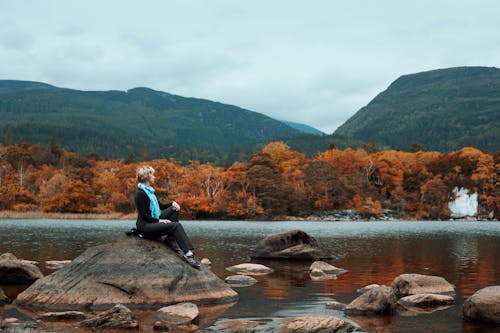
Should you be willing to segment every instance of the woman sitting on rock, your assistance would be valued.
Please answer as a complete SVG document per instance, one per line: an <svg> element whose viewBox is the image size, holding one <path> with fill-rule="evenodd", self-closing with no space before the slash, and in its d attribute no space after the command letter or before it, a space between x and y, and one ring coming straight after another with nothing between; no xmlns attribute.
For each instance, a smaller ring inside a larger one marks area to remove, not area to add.
<svg viewBox="0 0 500 333"><path fill-rule="evenodd" d="M183 255L186 261L195 268L200 268L202 263L195 257L192 251L193 247L183 227L179 222L179 214L180 208L179 204L174 201L168 204L162 204L157 200L154 189L152 187L155 181L154 170L151 166L143 166L137 170L138 188L135 193L135 203L138 214L136 225L138 232L149 238L159 238L163 236L167 236L165 239L166 244L175 251L179 253L179 247L183 251Z"/></svg>

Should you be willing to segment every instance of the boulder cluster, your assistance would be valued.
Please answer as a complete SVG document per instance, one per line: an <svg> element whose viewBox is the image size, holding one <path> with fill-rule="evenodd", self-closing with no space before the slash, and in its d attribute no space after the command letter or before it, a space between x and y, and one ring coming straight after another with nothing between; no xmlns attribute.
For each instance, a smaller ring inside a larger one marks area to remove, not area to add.
<svg viewBox="0 0 500 333"><path fill-rule="evenodd" d="M4 315L0 319L0 331L23 331L36 332L48 322L69 322L75 326L95 330L109 329L138 330L141 325L133 311L134 307L156 309L153 329L158 331L187 332L197 331L200 327L200 312L197 304L228 304L236 300L237 294L230 286L248 286L258 282L258 276L274 273L274 269L258 263L244 263L228 267L227 270L236 274L226 277L226 284L210 271L207 265L202 265L200 270L195 269L160 242L128 237L115 242L90 248L72 261L46 262L45 267L56 272L44 277L38 263L20 259L9 253L0 256L0 279L3 284L14 283L33 284L17 296L14 304L31 308L38 314L26 321ZM390 321L394 314L409 315L432 312L448 308L454 303L455 287L442 277L417 274L401 274L395 278L390 286L373 284L357 289L362 294L347 305L333 300L325 305L344 314L345 318L328 315L287 318L269 318L265 320L253 320L235 319L218 321L203 331L210 332L257 332L278 330L282 332L349 332L370 326L372 318L382 318ZM309 275L314 282L332 279L347 271L320 260L330 257L317 240L300 230L294 230L289 232L270 236L261 241L254 250L252 257L261 259L310 260ZM464 320L490 323L494 325L500 325L500 286L491 286L479 290L466 300L462 307ZM0 288L0 306L12 302Z"/></svg>

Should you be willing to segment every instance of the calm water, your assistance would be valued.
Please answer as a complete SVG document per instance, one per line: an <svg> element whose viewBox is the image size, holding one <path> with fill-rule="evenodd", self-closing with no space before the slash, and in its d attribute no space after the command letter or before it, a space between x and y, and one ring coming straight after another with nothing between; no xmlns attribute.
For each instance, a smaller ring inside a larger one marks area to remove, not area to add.
<svg viewBox="0 0 500 333"><path fill-rule="evenodd" d="M269 234L297 229L301 229L320 240L326 248L338 258L330 263L349 271L335 280L312 282L307 271L309 264L256 261L274 268L276 272L267 276L258 277L259 282L254 286L236 289L240 296L238 302L221 315L225 318L272 318L308 315L343 314L325 307L325 303L333 300L348 303L358 296L356 289L374 283L389 285L396 276L403 273L418 273L442 276L456 286L456 302L450 308L432 313L413 316L397 315L378 319L368 318L351 318L367 332L498 332L497 328L462 323L461 306L465 299L477 290L487 286L500 284L500 222L295 222L185 221L184 225L192 239L199 257L209 257L212 262L212 269L221 279L231 274L224 267L250 261L250 249L261 239ZM122 236L124 231L134 225L134 221L40 220L0 220L0 253L11 252L20 258L39 261L73 259L89 247L114 240ZM26 286L1 286L13 299Z"/></svg>

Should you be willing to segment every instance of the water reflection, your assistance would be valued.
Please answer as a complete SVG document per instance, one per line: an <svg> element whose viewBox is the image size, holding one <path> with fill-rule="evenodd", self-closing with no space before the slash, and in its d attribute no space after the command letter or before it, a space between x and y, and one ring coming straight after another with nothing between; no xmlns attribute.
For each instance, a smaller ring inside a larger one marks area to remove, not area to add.
<svg viewBox="0 0 500 333"><path fill-rule="evenodd" d="M442 276L457 287L456 303L450 307L431 313L414 316L397 315L386 318L353 318L366 332L412 332L429 330L443 332L478 332L475 325L462 324L461 305L464 299L485 286L500 284L500 223L404 222L337 222L333 223L317 222L223 222L215 221L193 222L183 222L195 245L198 256L211 258L213 271L222 279L231 274L224 268L245 262L261 263L276 270L274 274L256 277L259 282L249 287L236 288L240 296L238 303L223 311L226 318L262 318L328 314L343 315L325 306L331 300L348 303L359 295L356 290L372 283L389 285L396 276L403 273L418 273ZM123 232L133 226L134 221L0 220L0 253L11 252L20 258L40 261L73 259L89 247L109 242L123 236ZM310 262L250 261L251 248L266 235L300 228L315 237L338 259L329 262L348 271L334 280L312 281L308 270ZM9 297L13 298L26 286L1 286ZM51 273L41 264L41 269L46 274Z"/></svg>

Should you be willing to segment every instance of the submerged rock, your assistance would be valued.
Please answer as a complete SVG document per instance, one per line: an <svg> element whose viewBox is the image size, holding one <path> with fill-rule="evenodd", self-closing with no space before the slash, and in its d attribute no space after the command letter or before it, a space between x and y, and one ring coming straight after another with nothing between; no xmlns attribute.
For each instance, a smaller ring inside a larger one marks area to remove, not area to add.
<svg viewBox="0 0 500 333"><path fill-rule="evenodd" d="M139 327L138 321L134 319L131 310L121 304L117 304L112 308L97 315L89 319L83 321L77 326L81 328L86 327L98 329L138 329Z"/></svg>
<svg viewBox="0 0 500 333"><path fill-rule="evenodd" d="M245 263L244 263L232 266L226 268L226 270L239 274L248 275L265 275L273 272L275 271L271 268L264 265L259 264Z"/></svg>
<svg viewBox="0 0 500 333"><path fill-rule="evenodd" d="M277 259L300 260L308 260L327 259L331 257L315 238L300 230L293 230L288 232L271 235L260 241L256 246L251 256L252 258L259 259Z"/></svg>
<svg viewBox="0 0 500 333"><path fill-rule="evenodd" d="M397 303L405 306L422 307L429 307L447 305L454 303L454 298L450 296L438 294L416 294L414 295L406 296L400 299Z"/></svg>
<svg viewBox="0 0 500 333"><path fill-rule="evenodd" d="M284 332L350 332L354 330L354 326L338 317L325 315L323 316L308 316L285 319L285 324L282 330Z"/></svg>
<svg viewBox="0 0 500 333"><path fill-rule="evenodd" d="M256 283L259 281L254 278L250 276L244 275L232 275L225 278L225 282L232 285L248 286Z"/></svg>
<svg viewBox="0 0 500 333"><path fill-rule="evenodd" d="M11 284L13 283L18 284L31 283L34 281L43 277L43 275L39 268L34 264L27 261L21 260L17 258L11 253L5 253L0 256L0 281L5 284Z"/></svg>
<svg viewBox="0 0 500 333"><path fill-rule="evenodd" d="M345 313L353 315L369 315L392 314L396 308L397 300L392 288L385 286L380 286L369 290L361 295L346 306Z"/></svg>
<svg viewBox="0 0 500 333"><path fill-rule="evenodd" d="M102 309L119 303L129 306L148 308L188 301L206 304L231 302L237 298L237 293L207 268L203 265L200 270L193 268L168 248L163 243L134 237L125 237L119 241L90 248L63 268L39 280L19 295L16 302L21 305L58 310L73 310L85 308Z"/></svg>
<svg viewBox="0 0 500 333"><path fill-rule="evenodd" d="M486 322L500 325L500 286L489 286L477 291L464 302L462 308L464 319L472 321Z"/></svg>
<svg viewBox="0 0 500 333"><path fill-rule="evenodd" d="M432 294L454 294L454 286L444 279L444 277L417 274L402 274L392 281L392 287L395 293L398 298L410 295L431 293Z"/></svg>

